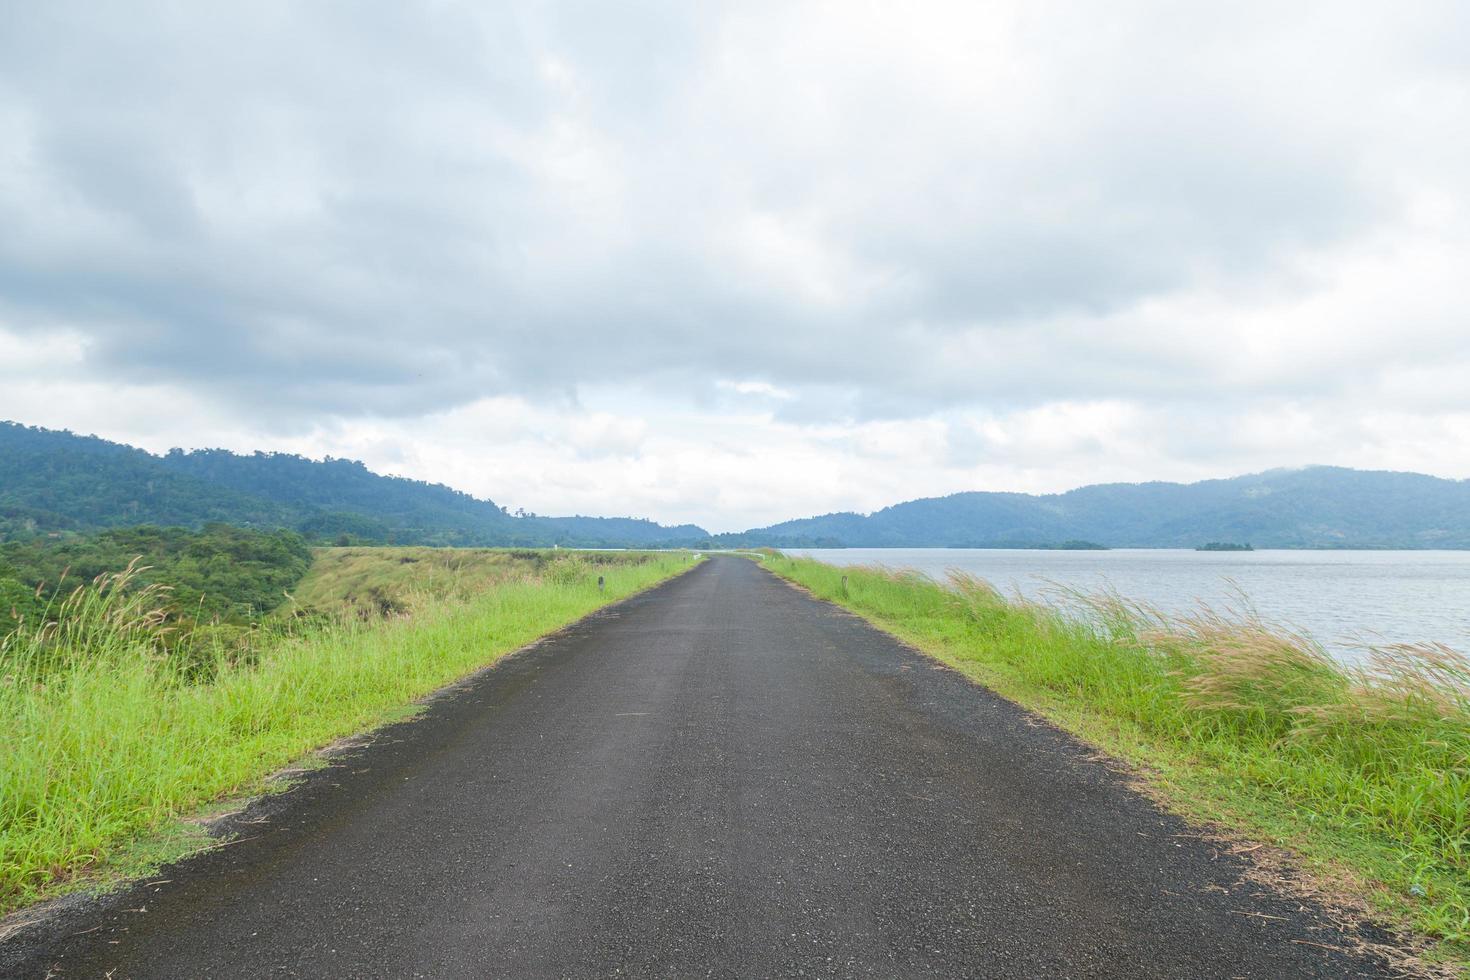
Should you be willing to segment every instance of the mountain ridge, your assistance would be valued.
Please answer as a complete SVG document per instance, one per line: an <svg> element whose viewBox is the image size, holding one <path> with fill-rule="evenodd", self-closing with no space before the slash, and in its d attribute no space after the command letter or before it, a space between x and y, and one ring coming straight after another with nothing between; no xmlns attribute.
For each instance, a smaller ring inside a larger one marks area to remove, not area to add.
<svg viewBox="0 0 1470 980"><path fill-rule="evenodd" d="M665 526L646 519L512 514L495 503L440 484L374 473L360 461L259 451L245 455L220 449L172 450L162 455L87 435L0 421L0 539L152 523L196 527L213 522L296 529L314 541L479 546L682 547L1050 547L1087 542L1113 547L1195 547L1210 541L1250 543L1259 548L1470 548L1470 482L1406 472L1323 466L1288 467L1186 484L1163 481L1093 484L1058 493L1034 495L1010 491L971 491L899 502L867 514L845 511L785 521L743 532L712 534L693 524Z"/></svg>
<svg viewBox="0 0 1470 980"><path fill-rule="evenodd" d="M162 455L96 437L0 421L0 539L38 533L97 530L143 523L199 527L212 522L290 528L318 541L475 546L567 546L602 547L677 545L709 537L708 532L692 525L666 526L635 518L513 516L494 503L439 484L374 473L359 461L326 457L319 461L288 453L237 454L223 449L172 450Z"/></svg>
<svg viewBox="0 0 1470 980"><path fill-rule="evenodd" d="M1405 472L1315 465L1286 468L1186 484L1161 481L1088 485L1060 493L1034 495L1011 492L969 491L902 502L864 515L848 511L789 521L746 532L746 536L779 546L782 541L824 541L848 547L948 547L1054 543L1069 540L1093 541L1112 547L1193 547L1211 540L1250 542L1259 547L1314 548L1470 548L1470 482Z"/></svg>

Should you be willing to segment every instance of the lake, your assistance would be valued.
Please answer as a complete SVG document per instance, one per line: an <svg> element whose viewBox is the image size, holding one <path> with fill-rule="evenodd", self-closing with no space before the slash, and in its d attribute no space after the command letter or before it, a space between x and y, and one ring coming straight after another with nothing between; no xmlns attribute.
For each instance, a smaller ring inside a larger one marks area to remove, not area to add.
<svg viewBox="0 0 1470 980"><path fill-rule="evenodd" d="M937 549L852 549L783 549L790 555L805 555L837 565L874 564L894 568L913 568L942 579L949 569L959 569L984 578L1003 591L1041 599L1052 583L1093 591L1110 585L1127 597L1144 601L1166 612L1186 612L1201 600L1219 607L1231 601L1234 586L1245 592L1265 620L1310 634L1335 654L1349 660L1361 652L1361 644L1436 641L1470 653L1470 551L1311 551L1197 552L1190 550L1123 549L1100 551Z"/></svg>

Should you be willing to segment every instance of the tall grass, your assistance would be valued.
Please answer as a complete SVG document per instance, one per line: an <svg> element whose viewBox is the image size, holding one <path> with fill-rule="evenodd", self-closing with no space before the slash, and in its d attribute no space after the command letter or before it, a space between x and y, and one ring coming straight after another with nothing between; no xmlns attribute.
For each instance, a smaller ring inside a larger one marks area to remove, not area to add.
<svg viewBox="0 0 1470 980"><path fill-rule="evenodd" d="M1139 763L1171 765L1174 793L1208 797L1251 830L1275 832L1384 886L1377 897L1409 915L1417 928L1463 949L1470 941L1470 661L1439 645L1399 645L1373 650L1360 666L1344 665L1308 637L1266 625L1243 600L1232 608L1172 617L1113 593L1061 592L1047 603L1005 597L984 581L956 572L943 584L916 573L824 565L811 559L768 558L767 566L825 598L844 605L1002 692Z"/></svg>
<svg viewBox="0 0 1470 980"><path fill-rule="evenodd" d="M460 600L414 603L414 613L367 620L352 615L296 632L261 632L249 643L214 644L182 655L167 633L159 588L129 588L133 570L102 578L65 596L53 624L20 627L0 644L0 911L26 903L118 860L137 841L207 803L260 788L264 777L332 740L376 725L409 702L609 602L627 596L689 567L688 555L644 555L610 562L565 556L487 581L482 589Z"/></svg>
<svg viewBox="0 0 1470 980"><path fill-rule="evenodd" d="M337 547L315 549L311 568L292 593L289 610L350 610L359 615L412 611L412 605L471 597L502 580L574 561L573 569L591 559L626 560L621 552L587 553L476 548L392 547Z"/></svg>

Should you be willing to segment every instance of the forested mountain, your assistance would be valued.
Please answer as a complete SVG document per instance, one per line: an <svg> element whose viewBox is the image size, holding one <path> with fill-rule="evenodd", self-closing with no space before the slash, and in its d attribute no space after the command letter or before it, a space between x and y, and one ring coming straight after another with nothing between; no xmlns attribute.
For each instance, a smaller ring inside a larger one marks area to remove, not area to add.
<svg viewBox="0 0 1470 980"><path fill-rule="evenodd" d="M92 437L0 422L0 540L68 530L82 531L145 524L198 527L213 522L266 529L289 528L316 542L476 545L682 546L721 545L920 547L1054 546L1080 540L1115 547L1195 547L1210 541L1293 548L1470 548L1470 483L1408 473L1310 467L1193 483L1104 484L1048 495L972 492L900 503L868 515L846 513L789 521L739 534L712 535L693 525L669 527L631 518L513 516L495 504L437 484L375 474L357 461L330 458L318 461L281 453L237 454L221 450L174 451L162 456Z"/></svg>
<svg viewBox="0 0 1470 980"><path fill-rule="evenodd" d="M173 451L163 456L89 436L0 422L0 541L56 531L82 531L142 524L200 527L213 521L248 527L293 529L316 541L482 546L507 545L649 546L707 539L708 533L695 526L664 527L643 519L617 518L514 516L493 503L437 484L371 473L361 462L329 458L319 461L282 453L237 454L221 450Z"/></svg>
<svg viewBox="0 0 1470 980"><path fill-rule="evenodd" d="M978 547L1051 545L1070 540L1094 541L1112 547L1195 547L1209 541L1248 542L1259 548L1470 548L1470 483L1415 474L1313 466L1189 484L1163 483L1093 485L1053 495L971 492L899 503L868 515L842 513L785 522L738 536L749 543L865 547Z"/></svg>
<svg viewBox="0 0 1470 980"><path fill-rule="evenodd" d="M243 525L287 525L294 516L290 510L273 502L168 471L157 458L141 450L96 438L0 422L0 533L27 529L61 530L162 523L195 526L214 521Z"/></svg>

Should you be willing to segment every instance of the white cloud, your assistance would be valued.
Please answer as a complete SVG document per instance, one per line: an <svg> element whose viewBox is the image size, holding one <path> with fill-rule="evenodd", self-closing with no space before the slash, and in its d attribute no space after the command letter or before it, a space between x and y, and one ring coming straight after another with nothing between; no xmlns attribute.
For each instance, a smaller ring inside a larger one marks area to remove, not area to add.
<svg viewBox="0 0 1470 980"><path fill-rule="evenodd" d="M793 393L764 381L752 380L733 381L728 379L718 379L716 383L716 387L723 390L733 392L740 395L759 396L772 399L787 400L794 397Z"/></svg>
<svg viewBox="0 0 1470 980"><path fill-rule="evenodd" d="M1189 478L1309 462L1405 467L1464 477L1470 366L1470 127L1470 17L1459 3L1243 3L1206 9L1146 0L1087 6L1060 2L653 4L618 10L563 4L146 4L114 12L63 0L16 9L0 47L0 415L143 443L285 448L355 456L543 512L638 513L727 527L966 488L1056 489L1101 479Z"/></svg>

